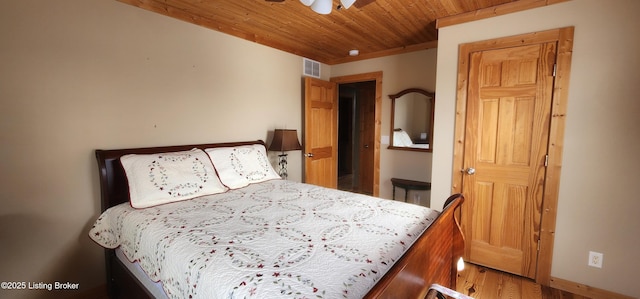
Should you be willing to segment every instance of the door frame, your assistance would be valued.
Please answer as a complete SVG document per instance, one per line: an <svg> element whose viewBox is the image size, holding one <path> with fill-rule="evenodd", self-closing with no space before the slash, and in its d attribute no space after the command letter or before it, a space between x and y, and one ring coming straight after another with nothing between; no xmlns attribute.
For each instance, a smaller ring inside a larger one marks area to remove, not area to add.
<svg viewBox="0 0 640 299"><path fill-rule="evenodd" d="M469 78L470 54L474 52L550 42L557 42L557 47L555 76L553 89L549 138L549 145L547 150L548 160L543 191L542 214L541 219L537 269L535 279L536 283L548 286L551 282L551 270L556 222L565 126L574 31L574 26L519 35L463 44L459 47L455 122L453 164L452 193L462 193L465 134L467 98L467 91Z"/></svg>
<svg viewBox="0 0 640 299"><path fill-rule="evenodd" d="M379 196L380 179L380 150L381 146L380 141L381 137L382 93L382 71L380 71L367 73L333 77L329 80L338 84L338 85L343 84L370 81L375 81L375 105L374 128L374 163L373 167L374 171L373 176L373 196Z"/></svg>

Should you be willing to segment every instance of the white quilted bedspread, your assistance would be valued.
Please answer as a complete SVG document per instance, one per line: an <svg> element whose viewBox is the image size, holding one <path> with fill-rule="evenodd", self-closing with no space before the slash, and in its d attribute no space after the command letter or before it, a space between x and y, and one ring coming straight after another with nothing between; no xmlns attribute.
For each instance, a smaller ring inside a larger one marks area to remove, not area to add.
<svg viewBox="0 0 640 299"><path fill-rule="evenodd" d="M98 218L89 234L94 241L107 248L121 248L129 260L138 262L152 280L162 282L164 290L170 298L362 298L437 216L439 212L424 207L283 180L272 180L219 194L143 209L133 209L128 203L112 207Z"/></svg>

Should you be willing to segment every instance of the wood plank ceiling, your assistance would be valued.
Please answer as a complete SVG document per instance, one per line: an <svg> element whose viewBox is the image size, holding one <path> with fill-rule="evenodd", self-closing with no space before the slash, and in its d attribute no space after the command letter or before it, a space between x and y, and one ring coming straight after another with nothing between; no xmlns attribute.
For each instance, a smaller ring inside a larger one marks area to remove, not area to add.
<svg viewBox="0 0 640 299"><path fill-rule="evenodd" d="M334 9L329 15L322 15L313 11L298 0L286 0L279 2L263 0L118 0L141 8L179 19L264 45L331 65L346 62L437 47L436 19L463 14L517 1L513 0L357 0L355 4L348 9L338 9L339 0L334 0ZM359 50L360 56L351 57L348 52L353 49Z"/></svg>

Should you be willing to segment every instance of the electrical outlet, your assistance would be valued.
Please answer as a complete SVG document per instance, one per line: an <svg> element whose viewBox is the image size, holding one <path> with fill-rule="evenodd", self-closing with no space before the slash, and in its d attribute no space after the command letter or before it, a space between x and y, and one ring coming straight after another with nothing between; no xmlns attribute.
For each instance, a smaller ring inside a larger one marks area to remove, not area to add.
<svg viewBox="0 0 640 299"><path fill-rule="evenodd" d="M602 253L590 251L589 254L588 266L599 268L602 268L603 260L603 255Z"/></svg>

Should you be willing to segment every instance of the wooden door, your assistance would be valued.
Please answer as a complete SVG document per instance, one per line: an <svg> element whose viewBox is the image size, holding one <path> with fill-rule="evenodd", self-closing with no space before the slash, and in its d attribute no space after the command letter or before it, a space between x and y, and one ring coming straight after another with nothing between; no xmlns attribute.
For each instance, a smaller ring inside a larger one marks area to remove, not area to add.
<svg viewBox="0 0 640 299"><path fill-rule="evenodd" d="M359 119L360 122L359 127L360 162L359 163L359 187L360 193L371 195L373 194L374 168L375 129L374 127L375 121L375 82L363 84L359 91L360 100Z"/></svg>
<svg viewBox="0 0 640 299"><path fill-rule="evenodd" d="M305 82L304 115L304 142L305 163L305 182L311 184L332 188L337 188L337 146L338 142L337 119L338 104L337 99L337 83L306 77Z"/></svg>
<svg viewBox="0 0 640 299"><path fill-rule="evenodd" d="M556 43L551 42L515 47L474 52L470 53L469 76L465 137L462 187L466 200L461 216L466 239L465 257L468 261L535 279L540 235L541 213L545 176L550 125Z"/></svg>

